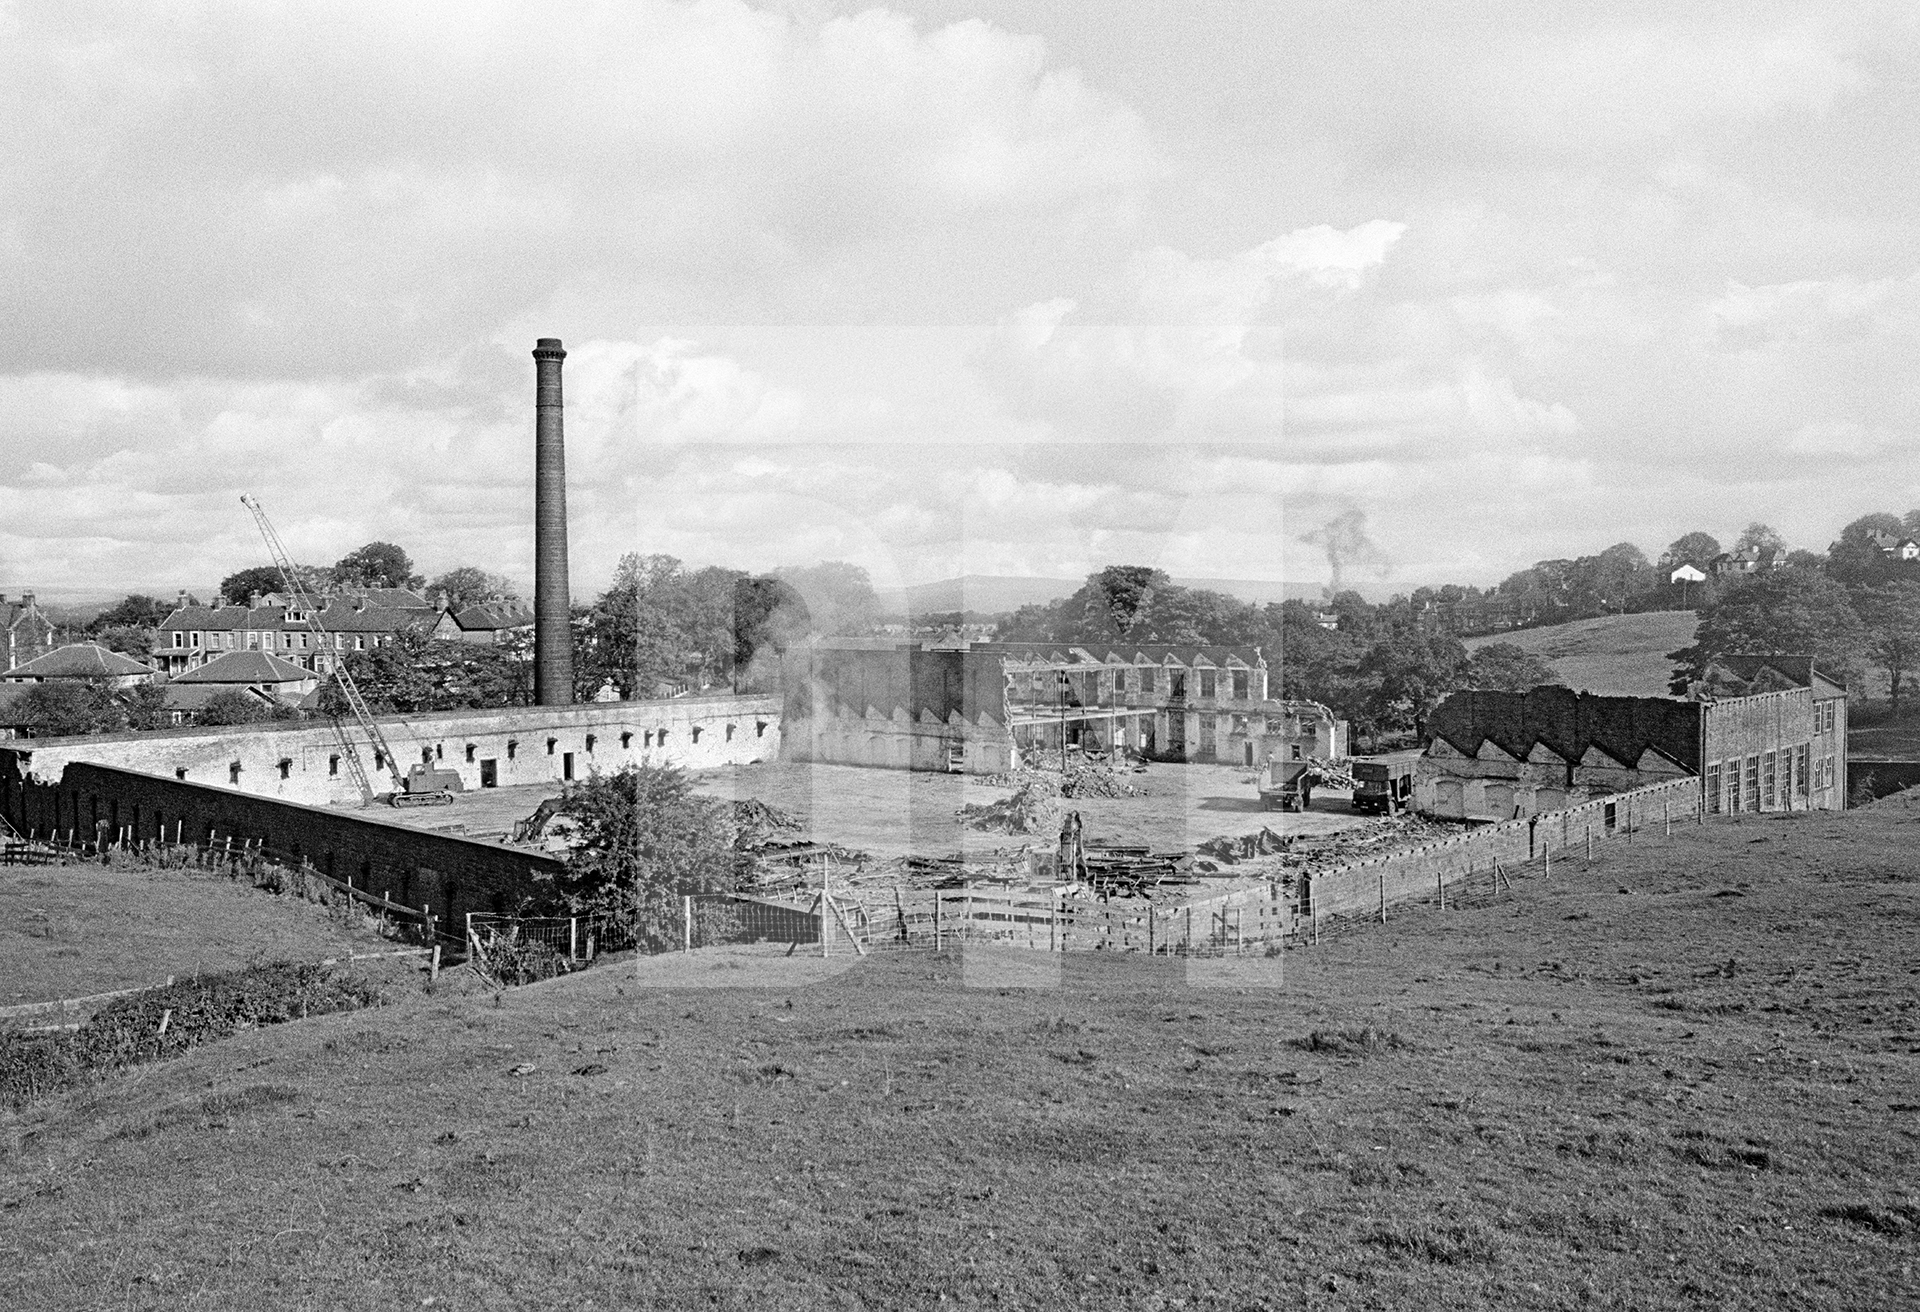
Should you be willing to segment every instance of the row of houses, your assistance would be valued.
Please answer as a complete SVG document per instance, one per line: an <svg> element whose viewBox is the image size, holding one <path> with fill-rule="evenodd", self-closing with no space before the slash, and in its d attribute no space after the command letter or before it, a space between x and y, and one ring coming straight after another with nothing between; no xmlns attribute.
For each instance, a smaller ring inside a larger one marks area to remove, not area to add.
<svg viewBox="0 0 1920 1312"><path fill-rule="evenodd" d="M401 632L414 632L429 638L476 643L510 643L531 634L534 614L524 603L511 599L495 599L458 608L448 606L444 597L432 599L405 589L375 588L346 591L325 597L317 610L302 609L295 599L277 594L254 594L243 603L194 606L182 591L175 610L157 627L152 665L172 679L234 652L263 652L322 676L347 654L391 643Z"/></svg>

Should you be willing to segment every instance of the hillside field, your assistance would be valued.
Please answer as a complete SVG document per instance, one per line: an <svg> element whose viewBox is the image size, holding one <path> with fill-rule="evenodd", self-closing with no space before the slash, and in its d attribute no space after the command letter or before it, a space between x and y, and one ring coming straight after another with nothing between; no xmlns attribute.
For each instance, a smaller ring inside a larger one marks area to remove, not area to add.
<svg viewBox="0 0 1920 1312"><path fill-rule="evenodd" d="M1576 690L1618 696L1668 696L1672 664L1665 654L1690 645L1698 622L1695 611L1661 611L1599 617L1559 625L1479 636L1463 640L1469 652L1494 642L1508 642L1545 660L1567 686Z"/></svg>
<svg viewBox="0 0 1920 1312"><path fill-rule="evenodd" d="M25 1308L1220 1308L1850 1308L1910 1306L1920 1233L1920 895L1920 799L1893 798L1858 812L1744 817L1608 846L1593 867L1571 859L1470 910L1411 908L1270 959L1190 963L1110 954L900 953L859 961L720 952L629 961L501 995L405 992L391 1007L256 1030L0 1119L0 1303Z"/></svg>

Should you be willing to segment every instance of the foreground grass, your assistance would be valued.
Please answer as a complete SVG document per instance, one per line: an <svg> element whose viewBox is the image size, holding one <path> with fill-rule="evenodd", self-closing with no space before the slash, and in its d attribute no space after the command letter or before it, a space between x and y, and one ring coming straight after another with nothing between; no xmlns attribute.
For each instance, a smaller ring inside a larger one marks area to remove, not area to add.
<svg viewBox="0 0 1920 1312"><path fill-rule="evenodd" d="M67 998L159 983L167 977L236 969L260 960L305 959L376 949L384 943L375 933L350 927L324 907L251 888L246 880L190 869L137 869L80 862L53 867L0 867L0 1006Z"/></svg>
<svg viewBox="0 0 1920 1312"><path fill-rule="evenodd" d="M24 1307L825 1307L1890 1307L1910 1304L1920 1240L1920 1096L1918 810L1895 799L1860 814L1757 818L1611 851L1591 870L1571 862L1489 908L1408 914L1269 961L1200 968L1117 957L1034 958L900 956L858 965L705 954L594 971L491 999L412 998L388 1008L254 1032L0 1124L0 1253L11 1303Z"/></svg>

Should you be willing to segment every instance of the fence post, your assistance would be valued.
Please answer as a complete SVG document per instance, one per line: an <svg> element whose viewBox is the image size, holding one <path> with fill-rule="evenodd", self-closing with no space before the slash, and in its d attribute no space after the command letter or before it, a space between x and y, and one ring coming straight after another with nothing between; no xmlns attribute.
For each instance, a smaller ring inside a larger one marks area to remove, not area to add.
<svg viewBox="0 0 1920 1312"><path fill-rule="evenodd" d="M1387 922L1387 909L1385 883L1385 872L1383 867L1379 873L1379 919L1382 924Z"/></svg>
<svg viewBox="0 0 1920 1312"><path fill-rule="evenodd" d="M465 914L467 954L471 958L476 956L474 941L473 918L473 913L470 911ZM349 890L351 890L351 881L349 881Z"/></svg>
<svg viewBox="0 0 1920 1312"><path fill-rule="evenodd" d="M569 917L569 965L577 959L577 917Z"/></svg>
<svg viewBox="0 0 1920 1312"><path fill-rule="evenodd" d="M938 886L933 889L933 921L936 953L942 950L943 942L942 899Z"/></svg>
<svg viewBox="0 0 1920 1312"><path fill-rule="evenodd" d="M691 895L683 895L683 953L691 953L693 899Z"/></svg>
<svg viewBox="0 0 1920 1312"><path fill-rule="evenodd" d="M1543 843L1543 871L1542 875L1543 881L1550 879L1551 865L1551 852L1550 843Z"/></svg>
<svg viewBox="0 0 1920 1312"><path fill-rule="evenodd" d="M1592 828L1590 820L1585 827L1585 836L1586 858L1587 862L1591 864L1592 858Z"/></svg>
<svg viewBox="0 0 1920 1312"><path fill-rule="evenodd" d="M1664 837L1670 838L1671 834L1671 825L1670 802L1663 800L1663 819Z"/></svg>

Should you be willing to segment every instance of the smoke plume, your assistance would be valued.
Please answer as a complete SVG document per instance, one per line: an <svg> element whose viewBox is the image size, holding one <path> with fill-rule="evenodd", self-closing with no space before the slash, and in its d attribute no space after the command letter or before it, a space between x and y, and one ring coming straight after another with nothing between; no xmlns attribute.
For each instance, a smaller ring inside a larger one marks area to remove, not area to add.
<svg viewBox="0 0 1920 1312"><path fill-rule="evenodd" d="M1366 532L1366 513L1358 508L1349 508L1322 526L1301 536L1300 542L1323 546L1329 565L1330 579L1325 591L1329 598L1350 586L1354 575L1358 574L1377 579L1386 577L1391 572L1391 560L1371 541Z"/></svg>

